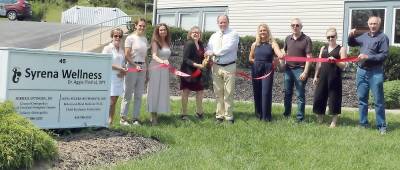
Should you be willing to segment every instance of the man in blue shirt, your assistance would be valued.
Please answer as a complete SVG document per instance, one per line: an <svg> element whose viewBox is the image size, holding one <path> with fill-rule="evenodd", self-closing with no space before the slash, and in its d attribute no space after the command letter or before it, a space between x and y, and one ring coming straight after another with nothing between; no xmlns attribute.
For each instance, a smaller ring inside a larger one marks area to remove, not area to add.
<svg viewBox="0 0 400 170"><path fill-rule="evenodd" d="M384 61L388 55L389 43L388 37L380 31L381 18L376 16L370 16L368 22L369 31L357 37L355 37L355 29L352 29L349 35L348 42L348 46L360 46L360 55L358 56L359 60L356 77L357 88L357 92L359 103L360 125L363 127L367 127L369 122L367 117L368 111L368 105L369 89L371 88L374 99L374 104L376 115L377 128L381 134L385 134L387 126L386 127L383 86L384 78L383 65Z"/></svg>

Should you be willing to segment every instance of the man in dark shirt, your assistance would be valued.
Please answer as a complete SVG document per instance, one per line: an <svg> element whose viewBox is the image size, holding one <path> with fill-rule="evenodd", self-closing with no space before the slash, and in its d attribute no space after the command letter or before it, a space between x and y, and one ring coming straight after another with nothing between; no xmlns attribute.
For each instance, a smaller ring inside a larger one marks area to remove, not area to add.
<svg viewBox="0 0 400 170"><path fill-rule="evenodd" d="M293 86L296 86L297 103L298 105L296 117L298 122L302 122L304 120L305 110L305 87L310 66L309 62L287 62L286 64L284 80L284 89L285 93L284 102L285 111L283 112L284 116L289 117L291 113L292 101L293 90ZM291 24L292 34L286 37L284 45L284 49L286 53L286 55L290 56L303 57L311 58L312 54L311 55L312 47L312 42L310 38L301 31L303 26L300 19L296 18L291 20Z"/></svg>
<svg viewBox="0 0 400 170"><path fill-rule="evenodd" d="M374 104L376 115L377 128L381 134L385 134L387 126L386 127L384 101L383 84L384 78L383 63L388 54L389 44L389 40L387 36L380 31L381 18L376 16L371 16L368 21L369 32L363 34L358 37L355 37L355 29L351 30L348 40L348 46L360 46L360 55L358 56L359 60L357 71L357 92L359 103L360 125L363 127L367 127L369 122L367 117L368 111L368 105L369 89L371 88L374 99Z"/></svg>

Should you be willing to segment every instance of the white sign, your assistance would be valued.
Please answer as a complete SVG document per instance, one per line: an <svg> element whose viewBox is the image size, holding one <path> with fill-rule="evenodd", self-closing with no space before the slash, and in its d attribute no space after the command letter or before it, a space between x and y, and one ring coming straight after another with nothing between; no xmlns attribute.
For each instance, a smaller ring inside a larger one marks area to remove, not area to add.
<svg viewBox="0 0 400 170"><path fill-rule="evenodd" d="M5 48L0 48L0 101L9 100L13 102L18 112L29 119L38 126L45 129L62 128L89 127L93 126L108 127L107 123L109 108L109 98L111 63L111 57L109 54L81 53L50 51L25 49Z"/></svg>

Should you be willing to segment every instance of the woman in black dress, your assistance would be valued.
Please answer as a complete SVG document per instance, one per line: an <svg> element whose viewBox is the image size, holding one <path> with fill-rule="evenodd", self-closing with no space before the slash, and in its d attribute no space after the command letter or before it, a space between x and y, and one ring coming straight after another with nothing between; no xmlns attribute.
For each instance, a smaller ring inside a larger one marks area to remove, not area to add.
<svg viewBox="0 0 400 170"><path fill-rule="evenodd" d="M265 24L259 25L257 30L256 41L252 44L249 57L249 60L252 65L252 78L260 77L271 72L270 76L266 78L258 80L252 79L253 87L255 110L256 116L261 120L267 121L271 121L272 117L271 111L272 103L273 68L273 62L278 63L276 56L282 57L283 55L280 50L278 45L273 38L270 31L269 27Z"/></svg>
<svg viewBox="0 0 400 170"><path fill-rule="evenodd" d="M193 26L188 33L187 39L188 39L184 46L183 55L183 61L181 67L181 71L191 75L190 77L181 77L181 81L180 88L182 91L182 100L181 98L182 105L181 120L188 120L187 111L188 98L190 91L196 91L196 107L197 113L194 115L200 119L203 118L203 109L202 105L203 93L204 88L201 81L203 65L204 53L204 48L201 39L201 35L200 28L196 26Z"/></svg>
<svg viewBox="0 0 400 170"><path fill-rule="evenodd" d="M329 28L326 33L328 44L322 47L320 51L319 58L327 58L333 62L326 63L318 63L316 69L314 77L313 84L316 85L316 88L314 96L313 111L317 116L318 122L322 124L328 100L329 106L329 114L332 115L332 120L330 126L332 128L336 127L338 116L341 112L342 90L342 71L345 67L347 63L341 62L334 62L337 59L342 59L347 57L345 48L337 45L336 41L337 37L337 33L335 28Z"/></svg>

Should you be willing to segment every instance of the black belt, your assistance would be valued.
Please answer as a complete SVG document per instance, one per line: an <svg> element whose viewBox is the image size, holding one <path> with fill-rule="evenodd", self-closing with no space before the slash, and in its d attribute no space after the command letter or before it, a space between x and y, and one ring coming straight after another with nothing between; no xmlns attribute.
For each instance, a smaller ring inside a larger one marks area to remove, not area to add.
<svg viewBox="0 0 400 170"><path fill-rule="evenodd" d="M229 63L223 64L215 63L218 65L224 67L235 63L235 61Z"/></svg>
<svg viewBox="0 0 400 170"><path fill-rule="evenodd" d="M140 65L144 64L144 62L134 62L135 64L139 64Z"/></svg>

